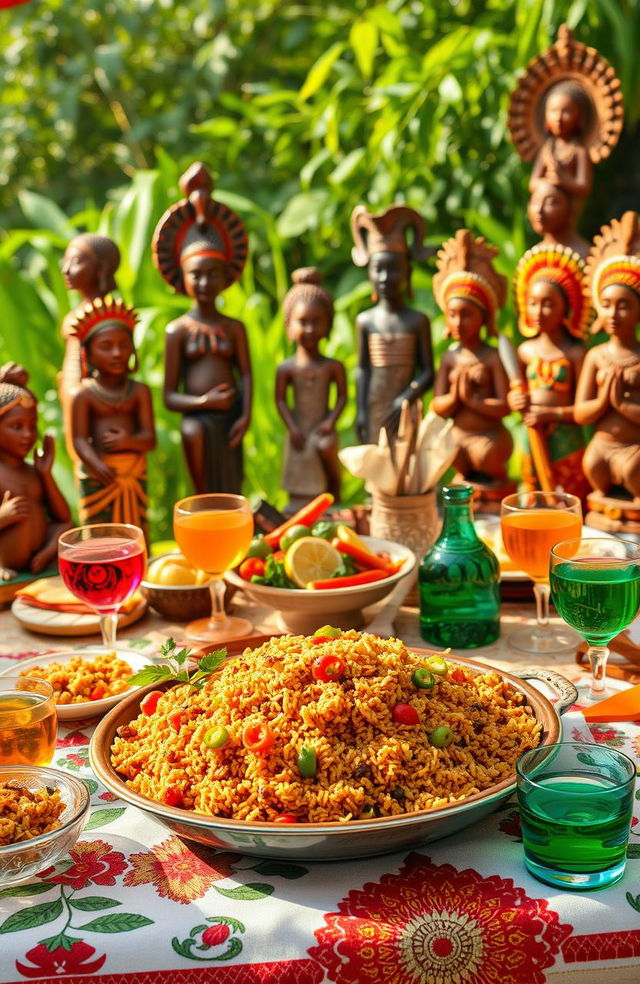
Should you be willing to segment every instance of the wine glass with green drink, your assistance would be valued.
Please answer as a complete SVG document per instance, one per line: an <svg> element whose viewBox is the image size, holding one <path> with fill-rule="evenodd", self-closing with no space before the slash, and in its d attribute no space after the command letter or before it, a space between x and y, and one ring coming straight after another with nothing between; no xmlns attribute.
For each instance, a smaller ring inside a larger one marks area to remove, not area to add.
<svg viewBox="0 0 640 984"><path fill-rule="evenodd" d="M588 656L591 667L591 687L585 698L598 701L606 695L606 664L609 653L608 643L634 620L640 610L640 546L625 540L609 537L562 540L552 548L550 566L550 584L552 599L558 612L564 621L581 633L588 643Z"/></svg>

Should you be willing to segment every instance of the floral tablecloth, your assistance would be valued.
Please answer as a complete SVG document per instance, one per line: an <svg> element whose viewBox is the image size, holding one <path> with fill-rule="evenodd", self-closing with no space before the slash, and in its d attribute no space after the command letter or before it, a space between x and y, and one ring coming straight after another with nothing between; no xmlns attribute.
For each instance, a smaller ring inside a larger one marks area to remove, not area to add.
<svg viewBox="0 0 640 984"><path fill-rule="evenodd" d="M119 801L95 780L88 765L88 747L93 724L89 721L61 723L54 765L83 777L92 791L92 813L86 829L68 857L27 884L0 891L0 982L31 980L131 984L260 984L314 984L327 981L345 984L536 984L546 982L640 981L640 837L633 830L626 873L619 885L593 893L561 893L534 880L524 868L517 809L512 801L484 821L453 836L415 850L371 859L329 863L272 861L213 851L183 840L144 813ZM596 725L590 736L640 759L640 727ZM580 714L565 715L565 738L590 735ZM0 666L21 657L5 650Z"/></svg>

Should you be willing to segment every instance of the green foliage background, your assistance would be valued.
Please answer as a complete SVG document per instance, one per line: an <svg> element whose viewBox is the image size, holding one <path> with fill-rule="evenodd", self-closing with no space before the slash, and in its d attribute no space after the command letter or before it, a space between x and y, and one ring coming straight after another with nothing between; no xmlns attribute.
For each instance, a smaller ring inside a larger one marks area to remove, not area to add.
<svg viewBox="0 0 640 984"><path fill-rule="evenodd" d="M79 231L98 230L112 236L122 249L119 290L139 311L140 374L154 389L159 446L150 463L153 537L169 537L171 503L188 488L175 417L160 401L164 325L186 305L170 292L150 263L149 243L156 220L178 193L177 177L191 160L204 159L216 176L218 197L237 210L250 228L251 254L242 280L225 294L225 309L247 323L254 361L256 400L252 427L246 439L246 491L282 504L279 479L284 432L273 403L274 368L289 353L278 309L295 266L317 264L336 299L337 316L326 351L354 369L353 319L369 300L365 276L350 263L349 215L359 201L377 209L403 200L426 216L431 244L438 245L464 223L501 248L499 267L509 276L532 237L525 218L527 172L510 144L506 123L509 92L530 58L550 44L563 20L612 62L622 80L626 107L626 131L612 158L597 168L594 193L583 218L583 234L590 236L611 216L640 205L640 171L637 167L640 107L640 0L385 0L339 0L326 4L247 0L111 0L91 5L52 0L35 1L0 13L0 358L24 362L41 399L42 424L60 436L60 416L54 386L63 351L58 325L71 304L58 268L67 241ZM442 352L442 324L430 291L433 266L413 271L417 305L432 318L436 354ZM59 439L56 473L71 502L75 501L69 464ZM341 421L342 444L352 440L354 393ZM345 499L359 496L360 485L346 477ZM503 311L503 329L513 331L513 308Z"/></svg>

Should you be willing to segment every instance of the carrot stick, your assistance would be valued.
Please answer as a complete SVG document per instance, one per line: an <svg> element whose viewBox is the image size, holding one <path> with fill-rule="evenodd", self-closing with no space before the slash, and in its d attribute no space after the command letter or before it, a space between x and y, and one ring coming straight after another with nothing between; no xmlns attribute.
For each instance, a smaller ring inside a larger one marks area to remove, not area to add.
<svg viewBox="0 0 640 984"><path fill-rule="evenodd" d="M377 569L370 569L356 574L333 578L313 581L309 582L306 587L310 590L322 590L336 588L343 588L370 583L384 579L390 576L389 572Z"/></svg>
<svg viewBox="0 0 640 984"><path fill-rule="evenodd" d="M331 541L331 545L340 552L349 556L357 563L368 569L377 569L385 571L387 574L396 573L397 566L367 550L365 550L352 543L345 542L336 537Z"/></svg>
<svg viewBox="0 0 640 984"><path fill-rule="evenodd" d="M265 534L264 540L274 548L278 546L281 538L285 532L293 526L299 524L309 526L316 522L323 513L331 506L334 501L334 497L329 493L324 493L318 496L297 512L288 520L275 529Z"/></svg>

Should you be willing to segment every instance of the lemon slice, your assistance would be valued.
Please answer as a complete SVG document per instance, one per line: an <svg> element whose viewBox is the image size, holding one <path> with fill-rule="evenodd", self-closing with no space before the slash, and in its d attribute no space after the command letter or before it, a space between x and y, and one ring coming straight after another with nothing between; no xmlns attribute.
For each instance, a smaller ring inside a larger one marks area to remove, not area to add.
<svg viewBox="0 0 640 984"><path fill-rule="evenodd" d="M320 538L310 537L303 537L293 543L285 555L284 564L286 573L296 585L304 589L310 581L331 578L340 568L342 564L341 554L326 541Z"/></svg>

